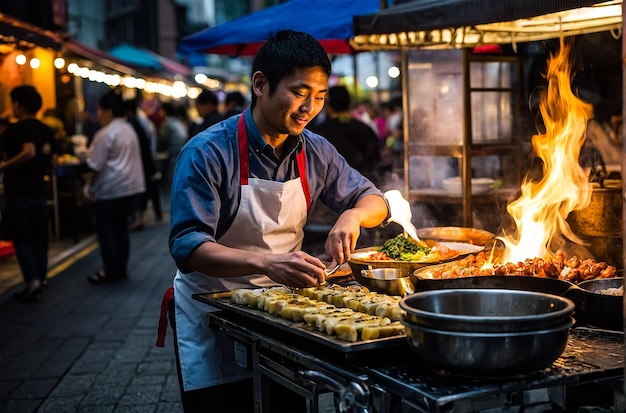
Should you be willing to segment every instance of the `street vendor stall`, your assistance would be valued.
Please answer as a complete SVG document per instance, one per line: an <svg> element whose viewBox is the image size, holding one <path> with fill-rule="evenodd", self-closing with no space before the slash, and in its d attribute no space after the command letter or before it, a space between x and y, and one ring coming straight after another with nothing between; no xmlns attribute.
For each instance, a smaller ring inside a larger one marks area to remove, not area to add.
<svg viewBox="0 0 626 413"><path fill-rule="evenodd" d="M551 411L574 411L583 404L601 402L623 407L620 401L620 388L623 375L623 337L622 333L579 327L570 332L565 349L559 358L546 369L508 376L492 377L462 375L434 369L413 355L404 333L396 336L355 342L349 342L321 333L304 322L289 321L255 308L233 302L230 293L222 294L200 294L194 298L222 310L210 313L208 320L209 328L220 329L234 338L240 365L253 372L257 412L272 411L272 400L280 397L286 391L294 392L303 398L302 406L294 406L294 411L379 412L467 412L516 406L520 408L542 408ZM271 392L269 382L278 383L283 390ZM576 393L586 395L584 399L577 398Z"/></svg>
<svg viewBox="0 0 626 413"><path fill-rule="evenodd" d="M437 239L409 232L413 224L403 225L406 249L372 246L368 251L353 251L352 258L368 262L359 275L353 266L328 278L330 284L300 289L284 286L194 294L192 298L207 305L207 328L220 330L233 338L237 363L252 372L256 412L273 411L275 400L287 391L302 399L293 411L380 412L446 412L579 411L584 405L624 412L624 358L623 305L616 308L618 323L602 327L591 315L589 295L616 295L618 304L623 302L623 262L613 265L589 255L584 242L567 223L569 212L589 206L594 187L577 161L592 108L572 92L567 44L548 60L548 83L538 105L545 127L532 139L533 149L543 163L542 175L519 181L518 199L506 198L512 231L500 231L490 243L479 243L473 236L458 240L446 234L457 232L435 226L441 236ZM522 109L519 98L521 62L484 45L487 33L477 25L532 17L595 5L595 1L534 3L526 9L517 2L442 2L447 8L459 6L451 15L474 18L491 6L488 21L446 20L427 15L437 26L411 26L411 19L421 17L424 8L411 15L410 6L438 3L414 1L393 8L368 18L372 28L379 21L388 23L384 31L365 36L368 43L402 50L403 70L406 199L412 201L424 195L410 191L412 135L421 134L433 156L448 156L460 160L457 178L433 200L462 199L465 229L472 229L472 201L496 194L473 182L472 156L516 155L510 136L515 131L514 112ZM382 272L412 278L426 268L447 264L451 269L438 273L438 280L472 269L465 288L434 287L445 294L431 294L423 288L402 291L405 297L360 286L358 276L374 269L400 269ZM442 135L416 122L416 113L433 108L442 112L436 128L447 129ZM498 275L528 281L521 289L507 286L477 287L479 280ZM453 306L434 303L424 310L417 307L418 298L435 298L450 293ZM586 291L582 284L604 278L612 280L609 289ZM558 293L541 291L551 281L564 282L567 288ZM476 250L456 250L458 245L442 245L444 240L472 245ZM398 204L385 193L393 220ZM557 25L560 29L542 35L560 37L566 25ZM615 20L607 19L602 30L615 27ZM418 106L425 94L431 107ZM365 47L357 32L353 44ZM510 296L516 296L505 304L498 300ZM389 36L397 30L404 31L404 35ZM550 304L538 305L545 298Z"/></svg>
<svg viewBox="0 0 626 413"><path fill-rule="evenodd" d="M466 264L493 247L494 236L482 230L450 227L418 230L420 238L433 247L444 245L454 248L464 245L475 245L474 253L461 258L452 254L452 260L442 264L426 260L408 262L368 259L373 268L411 268L415 291L402 297L389 295L385 284L371 285L372 289L363 289L354 273L365 258L354 259L329 278L330 285L298 289L279 287L235 290L231 292L196 294L195 299L213 308L207 318L207 328L218 329L234 338L238 364L252 372L257 412L272 411L273 401L289 392L299 395L303 404L293 406L293 411L376 412L498 412L531 410L544 411L576 411L583 406L624 410L623 383L624 355L622 326L602 324L607 315L599 306L589 305L587 295L578 295L588 282L566 281L561 275L578 273L578 269L534 276L522 275L538 269L529 259L526 269L510 270L510 275L437 279L443 266L469 268ZM624 278L610 278L617 274L616 269L606 264L583 260L575 262L580 266L597 265L597 284L618 285ZM433 303L433 313L413 310L423 307L417 302L426 302L429 295L458 295L451 301ZM483 301L465 302L459 292L482 295L501 309L490 315L480 313L494 308ZM621 297L606 296L599 300L620 301ZM381 256L379 250L369 249L372 258ZM434 333L448 338L436 342ZM539 302L550 301L544 310ZM459 322L465 332L457 331Z"/></svg>

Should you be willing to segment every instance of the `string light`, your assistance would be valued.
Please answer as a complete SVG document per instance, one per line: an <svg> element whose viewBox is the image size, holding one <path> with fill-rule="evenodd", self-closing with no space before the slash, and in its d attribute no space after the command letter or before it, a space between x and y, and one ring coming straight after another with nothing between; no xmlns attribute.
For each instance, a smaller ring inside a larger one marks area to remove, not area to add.
<svg viewBox="0 0 626 413"><path fill-rule="evenodd" d="M54 64L55 68L60 69L62 69L65 65L65 60L61 57L57 57L56 59L55 57Z"/></svg>
<svg viewBox="0 0 626 413"><path fill-rule="evenodd" d="M93 82L102 83L115 87L122 85L130 89L140 89L145 90L149 93L156 93L175 98L182 98L192 93L192 88L187 86L185 82L179 80L170 82L165 80L153 81L129 75L112 74L102 70L96 70L86 66L82 66L75 62L68 62L61 56L57 55L53 62L54 66L57 70L64 70L65 73L61 73L64 84L68 83L70 78L68 75L80 77ZM29 59L23 52L19 52L15 57L15 61L18 65L22 66L28 63L31 69L37 69L41 67L42 63L40 59L35 57Z"/></svg>

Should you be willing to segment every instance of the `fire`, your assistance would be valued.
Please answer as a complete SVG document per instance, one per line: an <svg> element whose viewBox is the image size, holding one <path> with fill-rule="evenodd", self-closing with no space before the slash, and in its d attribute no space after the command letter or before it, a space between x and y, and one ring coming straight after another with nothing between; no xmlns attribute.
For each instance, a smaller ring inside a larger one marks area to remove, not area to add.
<svg viewBox="0 0 626 413"><path fill-rule="evenodd" d="M570 82L571 63L569 59L570 46L561 40L560 51L554 56L549 56L547 73L548 87L541 94L540 108L546 131L533 136L532 143L535 154L543 160L543 177L537 181L526 178L522 184L520 197L506 207L517 227L517 236L509 234L499 238L505 243L504 262L519 262L528 258L541 257L546 258L554 254L550 248L551 242L558 233L579 244L583 243L571 230L565 219L571 211L585 208L591 202L592 188L584 171L578 162L580 151L584 142L587 122L593 115L593 106L576 97L571 89Z"/></svg>

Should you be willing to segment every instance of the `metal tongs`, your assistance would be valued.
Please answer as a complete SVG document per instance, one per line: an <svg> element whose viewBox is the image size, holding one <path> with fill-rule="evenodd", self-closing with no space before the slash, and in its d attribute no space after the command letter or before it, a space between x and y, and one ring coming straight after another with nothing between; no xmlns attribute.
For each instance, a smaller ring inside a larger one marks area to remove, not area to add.
<svg viewBox="0 0 626 413"><path fill-rule="evenodd" d="M327 277L331 275L337 271L341 266L342 264L338 263L334 266L329 265L336 261L333 260L325 269L325 276ZM284 287L288 289L293 293L294 293L300 288L284 285ZM323 283L319 283L315 286L318 288L327 286L329 283L326 279Z"/></svg>
<svg viewBox="0 0 626 413"><path fill-rule="evenodd" d="M325 272L325 277L327 277L331 275L339 269L341 265L342 264L338 263L333 267L329 266L324 270ZM329 284L327 280L325 279L326 280L322 283L318 283L317 286L318 288L321 287L327 286Z"/></svg>

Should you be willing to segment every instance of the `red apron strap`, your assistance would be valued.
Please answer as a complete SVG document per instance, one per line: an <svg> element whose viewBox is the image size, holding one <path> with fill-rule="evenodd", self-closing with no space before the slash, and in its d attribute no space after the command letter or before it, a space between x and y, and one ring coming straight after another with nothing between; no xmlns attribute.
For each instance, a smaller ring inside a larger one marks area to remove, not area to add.
<svg viewBox="0 0 626 413"><path fill-rule="evenodd" d="M240 116L238 120L238 143L239 149L240 171L240 185L247 185L249 176L249 154L248 150L247 129L245 122L245 110Z"/></svg>
<svg viewBox="0 0 626 413"><path fill-rule="evenodd" d="M168 288L165 292L162 300L160 316L158 328L158 335L156 345L158 347L164 347L165 343L165 339L167 330L168 316L168 310L170 302L174 299L174 290L173 286Z"/></svg>
<svg viewBox="0 0 626 413"><path fill-rule="evenodd" d="M301 183L306 200L307 206L307 210L309 210L311 205L311 198L306 171L306 160L305 151L301 150L296 156L297 163L300 177Z"/></svg>
<svg viewBox="0 0 626 413"><path fill-rule="evenodd" d="M249 177L249 154L247 134L247 128L245 122L245 110L240 116L238 120L238 142L240 165L240 185L247 185ZM306 173L306 158L304 150L301 150L296 156L297 164L301 182L307 205L307 210L310 209L311 203L311 199L307 176Z"/></svg>

